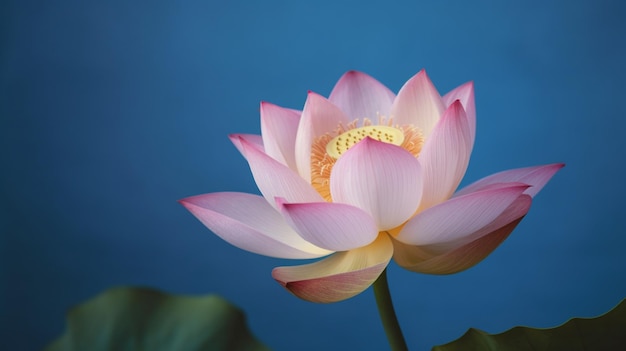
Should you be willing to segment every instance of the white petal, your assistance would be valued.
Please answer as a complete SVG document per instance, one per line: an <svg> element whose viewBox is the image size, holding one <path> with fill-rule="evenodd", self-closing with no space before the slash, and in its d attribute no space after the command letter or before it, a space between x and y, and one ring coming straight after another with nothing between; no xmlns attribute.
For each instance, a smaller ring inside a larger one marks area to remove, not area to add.
<svg viewBox="0 0 626 351"><path fill-rule="evenodd" d="M373 283L387 266L393 254L393 246L390 239L387 235L380 235L377 240L367 246L358 249L336 253L329 257L314 263L299 266L287 267L278 267L273 270L272 276L289 291L300 298L317 303L329 303L344 300L361 293Z"/></svg>
<svg viewBox="0 0 626 351"><path fill-rule="evenodd" d="M267 154L287 166L293 170L297 170L295 159L295 141L301 112L294 110L280 107L263 101L260 108L261 118L261 128L264 148Z"/></svg>
<svg viewBox="0 0 626 351"><path fill-rule="evenodd" d="M334 251L344 251L364 246L372 242L378 235L376 224L370 215L358 208L346 204L324 202L295 204L285 203L280 199L278 199L281 211L287 222L299 233L301 237L317 246Z"/></svg>
<svg viewBox="0 0 626 351"><path fill-rule="evenodd" d="M525 193L533 197L539 192L558 170L565 166L561 163L557 163L555 164L550 164L509 170L496 173L479 180L458 191L454 196L460 196L480 190L493 184L515 182L520 182L532 186L527 189Z"/></svg>
<svg viewBox="0 0 626 351"><path fill-rule="evenodd" d="M499 187L495 187L489 189L454 198L419 213L406 223L406 224L395 238L403 243L415 245L424 245L443 244L463 239L487 226L499 216L527 189L528 185L517 183L510 183Z"/></svg>
<svg viewBox="0 0 626 351"><path fill-rule="evenodd" d="M330 94L329 101L339 107L352 120L357 119L361 120L366 117L376 122L377 116L381 115L389 117L390 109L396 95L385 86L369 75L356 71L349 71L341 77Z"/></svg>
<svg viewBox="0 0 626 351"><path fill-rule="evenodd" d="M300 176L308 182L311 183L311 147L314 141L324 134L334 132L340 124L347 125L349 121L345 114L336 106L321 96L317 94L310 92L302 112L297 134L295 151L296 163Z"/></svg>
<svg viewBox="0 0 626 351"><path fill-rule="evenodd" d="M470 129L471 139L472 140L471 145L473 146L475 138L476 126L476 110L475 103L474 86L473 82L468 82L454 89L442 97L445 108L449 106L457 100L461 102L466 113Z"/></svg>
<svg viewBox="0 0 626 351"><path fill-rule="evenodd" d="M186 198L179 202L205 225L222 239L237 247L255 253L273 257L299 259L320 257L330 254L331 251L320 248L304 240L283 220L282 216L267 203L263 197L242 193L213 193Z"/></svg>
<svg viewBox="0 0 626 351"><path fill-rule="evenodd" d="M462 180L468 166L471 152L471 141L469 125L461 103L457 100L445 112L442 118L436 126L420 153L419 160L424 172L424 192L420 209L429 208L450 198Z"/></svg>
<svg viewBox="0 0 626 351"><path fill-rule="evenodd" d="M394 260L402 267L411 271L430 274L453 274L470 268L484 259L503 242L519 223L530 206L531 198L527 195L522 195L506 210L507 214L503 214L491 224L484 228L488 232L470 236L476 239L459 246L442 252L439 247L432 251L432 246L411 246L394 240ZM516 213L521 216L503 224L505 216Z"/></svg>
<svg viewBox="0 0 626 351"><path fill-rule="evenodd" d="M330 179L331 194L334 202L346 203L363 209L373 217L381 231L391 229L403 223L415 213L420 200L422 189L422 175L420 165L416 158L405 150L395 145L377 141L370 138L365 138L342 155L333 167Z"/></svg>
<svg viewBox="0 0 626 351"><path fill-rule="evenodd" d="M256 183L260 191L266 199L268 203L276 208L275 198L280 197L284 198L289 202L321 202L323 199L312 186L303 179L294 171L264 153L243 139L240 142Z"/></svg>
<svg viewBox="0 0 626 351"><path fill-rule="evenodd" d="M395 124L404 125L412 125L421 129L424 136L427 139L435 125L436 125L444 110L444 106L439 94L424 70L422 70L408 81L404 85L399 92L391 108L391 115Z"/></svg>

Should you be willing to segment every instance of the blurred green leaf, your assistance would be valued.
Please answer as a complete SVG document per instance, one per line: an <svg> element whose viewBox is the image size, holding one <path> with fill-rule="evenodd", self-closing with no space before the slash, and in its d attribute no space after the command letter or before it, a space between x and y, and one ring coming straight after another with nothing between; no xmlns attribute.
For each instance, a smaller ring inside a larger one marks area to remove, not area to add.
<svg viewBox="0 0 626 351"><path fill-rule="evenodd" d="M199 297L175 296L145 288L130 288L126 287L108 290L69 311L65 333L47 347L45 351L112 350L130 350L171 351L175 350L206 351L270 351L266 347L253 337L246 325L243 312L220 297L214 295Z"/></svg>
<svg viewBox="0 0 626 351"><path fill-rule="evenodd" d="M626 350L626 300L622 300L622 302L610 311L603 315L595 318L574 318L557 327L548 329L537 329L525 327L516 327L500 334L490 335L480 330L471 328L460 338L450 343L434 347L432 351L471 351L475 350L486 351L533 351L556 350L581 351L605 351Z"/></svg>

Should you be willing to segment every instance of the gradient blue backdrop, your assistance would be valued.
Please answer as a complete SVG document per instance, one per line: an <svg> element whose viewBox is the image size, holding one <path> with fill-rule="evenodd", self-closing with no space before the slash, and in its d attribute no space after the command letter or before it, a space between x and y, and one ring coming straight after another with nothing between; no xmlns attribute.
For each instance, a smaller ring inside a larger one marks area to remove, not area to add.
<svg viewBox="0 0 626 351"><path fill-rule="evenodd" d="M327 95L343 72L354 69L369 73L395 91L420 68L425 68L442 94L467 80L475 81L478 116L477 140L464 184L503 169L555 162L567 163L536 199L528 216L505 243L477 267L453 276L428 276L404 271L392 263L388 278L408 343L417 351L460 337L470 326L498 333L516 325L555 326L574 316L595 316L608 310L626 296L625 224L623 218L626 118L625 106L626 11L621 1L515 1L238 1L11 1L0 4L0 206L1 341L6 350L39 349L63 331L65 310L113 285L143 285L183 294L219 293L247 311L252 330L275 350L382 350L387 348L371 290L341 303L320 306L292 297L269 277L272 267L290 262L259 256L231 247L208 231L175 201L186 196L218 191L258 192L245 162L227 138L227 133L259 133L258 103L262 100L301 109L308 89Z"/></svg>

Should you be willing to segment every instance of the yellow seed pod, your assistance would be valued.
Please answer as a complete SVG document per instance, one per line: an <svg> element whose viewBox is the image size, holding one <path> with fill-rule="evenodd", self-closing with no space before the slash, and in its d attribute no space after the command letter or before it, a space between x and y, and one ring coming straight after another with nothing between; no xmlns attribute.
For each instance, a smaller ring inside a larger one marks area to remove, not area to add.
<svg viewBox="0 0 626 351"><path fill-rule="evenodd" d="M371 125L349 130L341 134L330 140L326 146L326 150L329 156L337 159L344 153L360 141L367 137L380 141L400 146L404 140L404 133L400 130L394 127L377 125Z"/></svg>

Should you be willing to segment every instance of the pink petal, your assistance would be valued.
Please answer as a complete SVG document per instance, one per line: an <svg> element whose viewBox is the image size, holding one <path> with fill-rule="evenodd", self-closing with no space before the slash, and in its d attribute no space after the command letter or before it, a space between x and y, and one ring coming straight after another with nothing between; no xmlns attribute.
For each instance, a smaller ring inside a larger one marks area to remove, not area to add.
<svg viewBox="0 0 626 351"><path fill-rule="evenodd" d="M239 248L255 253L273 257L298 259L323 257L331 252L315 246L302 239L297 233L292 230L279 213L266 202L264 198L255 195L240 193L214 193L194 196L179 201L186 208L207 227L222 239Z"/></svg>
<svg viewBox="0 0 626 351"><path fill-rule="evenodd" d="M470 268L484 259L502 242L503 242L523 218L520 218L508 224L457 249L438 255L433 255L419 246L411 246L398 242L394 242L394 260L402 267L408 270L421 273L432 274L453 274Z"/></svg>
<svg viewBox="0 0 626 351"><path fill-rule="evenodd" d="M454 198L438 205L424 210L408 221L395 238L404 243L414 245L422 245L445 244L464 239L485 227L499 216L527 189L528 185L517 183L508 183L485 190Z"/></svg>
<svg viewBox="0 0 626 351"><path fill-rule="evenodd" d="M267 155L244 139L240 139L245 157L248 162L256 183L260 191L269 203L276 208L275 198L280 197L284 198L289 202L320 202L324 200L311 185L303 179L294 171Z"/></svg>
<svg viewBox="0 0 626 351"><path fill-rule="evenodd" d="M242 145L241 140L245 140L250 145L254 147L262 152L265 152L262 138L260 135L246 134L232 134L228 137L242 155L244 154Z"/></svg>
<svg viewBox="0 0 626 351"><path fill-rule="evenodd" d="M473 82L468 82L454 89L445 95L442 99L444 106L448 107L457 100L461 100L460 101L466 113L469 124L472 143L471 142L472 147L475 139L476 121L476 112L475 103L474 86Z"/></svg>
<svg viewBox="0 0 626 351"><path fill-rule="evenodd" d="M379 234L374 220L364 211L355 207L343 204L323 202L294 204L286 203L279 199L280 210L288 223L307 241L317 246L334 251L344 251L364 246L371 243Z"/></svg>
<svg viewBox="0 0 626 351"><path fill-rule="evenodd" d="M439 94L424 70L422 70L408 81L404 85L399 92L391 108L391 115L395 124L404 125L411 125L420 128L426 140L440 118L445 108Z"/></svg>
<svg viewBox="0 0 626 351"><path fill-rule="evenodd" d="M280 107L263 101L260 108L261 120L261 130L266 153L273 158L287 166L293 170L297 170L295 158L295 141L301 112L290 109Z"/></svg>
<svg viewBox="0 0 626 351"><path fill-rule="evenodd" d="M347 125L349 121L346 115L336 106L320 95L310 92L308 95L307 100L303 109L296 138L295 154L297 167L300 174L307 182L311 183L311 145L316 139L325 134L334 132L340 124Z"/></svg>
<svg viewBox="0 0 626 351"><path fill-rule="evenodd" d="M378 115L389 116L391 106L396 95L377 80L367 74L356 71L349 71L340 78L329 96L329 101L339 107L351 120L367 118L376 122Z"/></svg>
<svg viewBox="0 0 626 351"><path fill-rule="evenodd" d="M563 163L557 163L551 164L515 169L499 172L481 179L465 187L457 192L454 196L456 197L471 193L482 189L493 184L501 183L516 182L524 183L531 186L524 192L532 197L533 197L539 192L558 170L565 166Z"/></svg>
<svg viewBox="0 0 626 351"><path fill-rule="evenodd" d="M422 187L422 175L420 165L416 158L405 150L395 145L377 141L370 138L365 138L350 149L338 159L333 168L330 179L331 194L334 202L346 203L363 209L373 217L381 231L393 228L403 223L415 213L421 197Z"/></svg>
<svg viewBox="0 0 626 351"><path fill-rule="evenodd" d="M445 112L442 118L436 126L420 153L419 160L424 172L424 192L420 209L431 207L450 198L460 183L466 171L469 162L471 151L471 140L469 124L461 104L457 99Z"/></svg>
<svg viewBox="0 0 626 351"><path fill-rule="evenodd" d="M393 245L387 235L380 235L377 240L365 247L348 251L336 253L329 257L314 263L304 265L288 267L278 267L273 270L272 276L289 291L300 298L313 302L322 303L336 302L350 298L362 292L372 284L386 267L393 254Z"/></svg>
<svg viewBox="0 0 626 351"><path fill-rule="evenodd" d="M490 223L474 232L464 236L461 236L451 241L443 243L431 245L424 245L420 246L420 250L426 250L434 255L438 255L455 250L488 234L526 215L531 206L532 199L529 195L522 194L510 205L494 220Z"/></svg>

